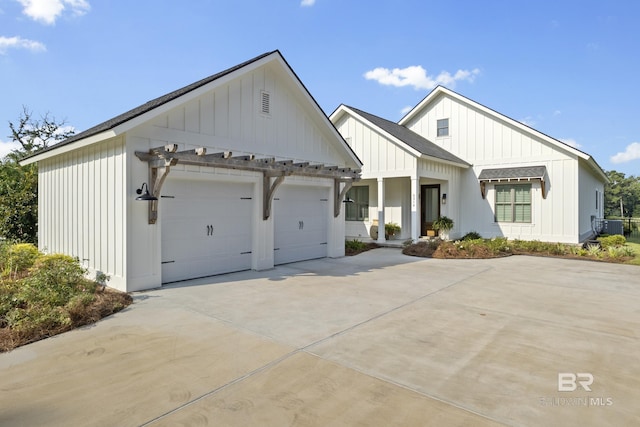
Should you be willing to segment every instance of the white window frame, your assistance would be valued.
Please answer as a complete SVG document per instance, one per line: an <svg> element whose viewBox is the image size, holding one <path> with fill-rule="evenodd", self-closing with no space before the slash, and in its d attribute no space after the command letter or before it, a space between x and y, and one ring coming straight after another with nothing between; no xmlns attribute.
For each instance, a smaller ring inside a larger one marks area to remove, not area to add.
<svg viewBox="0 0 640 427"><path fill-rule="evenodd" d="M449 118L444 118L442 119L437 119L436 124L436 136L439 137L446 137L450 136L450 127ZM445 121L446 122L446 126L441 125L442 123L443 125ZM441 131L442 129L443 133L441 135Z"/></svg>

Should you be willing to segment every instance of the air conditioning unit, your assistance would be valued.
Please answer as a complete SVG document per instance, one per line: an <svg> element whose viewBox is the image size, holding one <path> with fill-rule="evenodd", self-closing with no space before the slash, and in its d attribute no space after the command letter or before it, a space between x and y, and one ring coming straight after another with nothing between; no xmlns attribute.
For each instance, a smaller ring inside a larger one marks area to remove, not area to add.
<svg viewBox="0 0 640 427"><path fill-rule="evenodd" d="M602 232L610 235L623 235L623 224L622 220L603 220L603 227Z"/></svg>

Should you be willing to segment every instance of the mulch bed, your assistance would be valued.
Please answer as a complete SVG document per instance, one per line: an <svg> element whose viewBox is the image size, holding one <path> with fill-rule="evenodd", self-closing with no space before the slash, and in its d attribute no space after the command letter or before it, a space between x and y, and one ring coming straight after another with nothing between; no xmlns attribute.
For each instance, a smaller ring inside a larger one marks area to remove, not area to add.
<svg viewBox="0 0 640 427"><path fill-rule="evenodd" d="M347 256L351 256L356 255L369 250L379 248L379 245L375 243L367 243L361 248L356 250L349 248L350 247L345 248L345 255Z"/></svg>
<svg viewBox="0 0 640 427"><path fill-rule="evenodd" d="M16 331L5 327L0 329L0 352L6 352L18 347L50 337L76 328L94 323L103 318L122 310L133 302L132 297L128 294L107 287L103 292L99 292L95 294L96 300L90 305L81 310L70 312L71 324L36 330L24 331Z"/></svg>

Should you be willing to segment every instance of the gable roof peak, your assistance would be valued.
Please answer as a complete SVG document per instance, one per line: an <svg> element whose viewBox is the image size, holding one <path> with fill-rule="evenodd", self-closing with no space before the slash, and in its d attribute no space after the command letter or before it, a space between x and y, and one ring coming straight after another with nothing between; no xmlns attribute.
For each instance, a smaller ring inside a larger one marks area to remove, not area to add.
<svg viewBox="0 0 640 427"><path fill-rule="evenodd" d="M451 153L445 149L430 141L406 127L394 122L352 107L342 104L336 111L341 109L348 110L357 115L371 124L422 155L466 167L470 166L470 164Z"/></svg>
<svg viewBox="0 0 640 427"><path fill-rule="evenodd" d="M199 80L181 88L160 96L121 114L88 129L78 133L57 144L53 145L30 156L26 157L23 161L57 149L64 146L111 130L154 109L202 87L216 80L270 56L275 55L288 65L279 50L273 50L262 54L232 67Z"/></svg>

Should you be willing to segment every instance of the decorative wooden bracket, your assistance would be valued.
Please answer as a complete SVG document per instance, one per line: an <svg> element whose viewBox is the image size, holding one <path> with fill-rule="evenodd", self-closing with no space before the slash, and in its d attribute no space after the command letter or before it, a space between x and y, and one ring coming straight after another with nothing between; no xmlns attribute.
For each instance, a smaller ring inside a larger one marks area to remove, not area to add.
<svg viewBox="0 0 640 427"><path fill-rule="evenodd" d="M339 215L341 202L352 183L360 179L361 170L346 167L328 166L306 162L295 162L291 160L277 160L273 157L258 158L254 155L241 155L233 157L230 151L219 152L208 154L205 147L182 151L178 151L178 144L169 144L164 146L151 149L147 151L136 151L135 155L142 161L148 163L149 171L149 192L159 198L161 188L171 166L178 164L205 167L233 169L263 173L263 219L267 220L270 216L272 203L275 192L286 176L292 175L319 178L328 178L336 180L335 201L334 214ZM151 201L149 205L149 224L156 224L158 201ZM340 192L340 183L345 183L345 187Z"/></svg>
<svg viewBox="0 0 640 427"><path fill-rule="evenodd" d="M285 174L276 175L274 176L265 172L263 175L263 220L269 219L271 212L271 208L272 202L275 192L278 187L284 180Z"/></svg>
<svg viewBox="0 0 640 427"><path fill-rule="evenodd" d="M343 179L334 179L334 217L338 217L340 214L341 206L346 194L352 186L355 180L351 179L345 180ZM345 184L341 191L340 186L341 182Z"/></svg>
<svg viewBox="0 0 640 427"><path fill-rule="evenodd" d="M486 182L482 181L480 183L480 190L482 198L483 199L487 198L486 197Z"/></svg>
<svg viewBox="0 0 640 427"><path fill-rule="evenodd" d="M170 167L177 165L177 159L165 159L162 166L151 162L149 164L149 187L150 193L155 197L159 199L162 186L166 178L170 171ZM149 224L155 224L157 220L158 201L157 200L149 202L149 211L148 220Z"/></svg>

